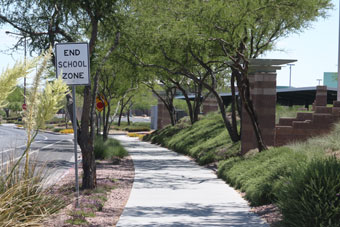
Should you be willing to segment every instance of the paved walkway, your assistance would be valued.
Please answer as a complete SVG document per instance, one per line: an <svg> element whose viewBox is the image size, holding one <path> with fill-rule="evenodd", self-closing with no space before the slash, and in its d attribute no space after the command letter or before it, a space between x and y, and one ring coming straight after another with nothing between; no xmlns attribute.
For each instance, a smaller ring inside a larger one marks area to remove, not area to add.
<svg viewBox="0 0 340 227"><path fill-rule="evenodd" d="M249 212L249 206L234 189L230 187L221 180L217 178L213 171L197 165L195 162L184 156L171 151L149 143L141 142L134 138L130 138L126 136L115 136L129 152L132 157L135 168L135 179L129 200L117 225L124 227L131 226L135 227L142 226L160 226L164 227L173 226L235 226L260 227L269 226L255 214Z"/></svg>

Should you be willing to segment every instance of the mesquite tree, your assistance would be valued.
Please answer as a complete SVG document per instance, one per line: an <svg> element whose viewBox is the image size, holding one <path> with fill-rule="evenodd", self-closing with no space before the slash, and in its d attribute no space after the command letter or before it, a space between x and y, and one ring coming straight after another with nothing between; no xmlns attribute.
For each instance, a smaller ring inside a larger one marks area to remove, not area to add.
<svg viewBox="0 0 340 227"><path fill-rule="evenodd" d="M82 153L83 168L84 172L82 182L82 188L96 188L96 169L93 149L94 131L94 120L95 99L97 92L97 88L101 66L107 61L109 56L118 47L122 22L128 10L125 6L126 1L106 0L76 0L72 1L60 0L2 0L0 11L0 24L6 24L12 26L14 31L21 34L23 38L19 40L18 45L22 43L25 38L28 38L28 46L31 51L36 51L41 52L51 46L53 47L57 42L71 42L88 41L91 61L91 85L83 87L83 96L84 102L80 127L78 129L79 133L78 140ZM97 53L98 36L103 34L114 37L104 54ZM71 100L70 95L67 100ZM67 104L70 108L71 103ZM97 61L96 65L92 64Z"/></svg>
<svg viewBox="0 0 340 227"><path fill-rule="evenodd" d="M328 9L332 7L330 0L228 0L191 1L175 0L168 4L162 1L148 0L148 1L135 1L139 19L145 17L147 21L155 30L146 34L150 37L165 37L176 41L181 50L187 50L196 61L200 65L214 78L220 67L231 70L231 80L235 80L243 106L250 118L257 138L259 151L266 149L257 120L256 113L253 106L250 94L250 86L248 76L251 59L257 58L267 51L272 49L278 39L295 32L299 32L307 27L320 16L325 16ZM190 75L186 67L177 71ZM235 136L230 133L234 130L229 130L230 137Z"/></svg>

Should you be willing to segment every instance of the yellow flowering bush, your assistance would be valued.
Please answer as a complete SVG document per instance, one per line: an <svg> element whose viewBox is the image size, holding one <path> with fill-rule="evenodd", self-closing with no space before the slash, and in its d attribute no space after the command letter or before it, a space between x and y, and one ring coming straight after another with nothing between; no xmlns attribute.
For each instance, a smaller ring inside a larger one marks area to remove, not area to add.
<svg viewBox="0 0 340 227"><path fill-rule="evenodd" d="M130 137L138 137L141 141L145 135L146 134L134 133L128 133L127 135Z"/></svg>
<svg viewBox="0 0 340 227"><path fill-rule="evenodd" d="M58 131L63 134L65 134L74 133L73 129L65 129Z"/></svg>

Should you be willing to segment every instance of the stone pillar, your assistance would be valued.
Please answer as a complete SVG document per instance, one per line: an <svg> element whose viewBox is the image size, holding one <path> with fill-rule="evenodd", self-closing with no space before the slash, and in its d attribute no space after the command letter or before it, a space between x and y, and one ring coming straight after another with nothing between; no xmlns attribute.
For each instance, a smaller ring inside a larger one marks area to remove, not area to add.
<svg viewBox="0 0 340 227"><path fill-rule="evenodd" d="M316 95L315 102L315 106L326 106L327 104L327 86L317 86L316 89Z"/></svg>
<svg viewBox="0 0 340 227"><path fill-rule="evenodd" d="M165 127L166 125L171 124L171 121L169 113L166 107L163 102L159 99L158 98L158 103L157 107L158 111L157 118L157 129L161 129Z"/></svg>
<svg viewBox="0 0 340 227"><path fill-rule="evenodd" d="M216 99L215 96L210 95L210 96L207 97L204 101L202 105L202 111L204 115L208 114L208 113L217 111L219 108L218 109L218 104Z"/></svg>
<svg viewBox="0 0 340 227"><path fill-rule="evenodd" d="M274 66L273 69L274 70L265 72L258 71L249 74L249 76L251 99L253 103L257 116L258 121L262 134L264 141L267 146L273 146L275 141L275 125L276 91L276 69ZM257 148L257 142L253 127L249 115L243 107L242 114L241 151L243 155L251 149Z"/></svg>

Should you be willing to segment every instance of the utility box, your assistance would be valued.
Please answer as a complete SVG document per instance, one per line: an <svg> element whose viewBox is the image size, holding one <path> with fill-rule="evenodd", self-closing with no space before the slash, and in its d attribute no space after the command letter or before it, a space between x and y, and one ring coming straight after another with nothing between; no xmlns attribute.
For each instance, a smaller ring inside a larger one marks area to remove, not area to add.
<svg viewBox="0 0 340 227"><path fill-rule="evenodd" d="M152 130L156 130L159 128L157 128L158 112L158 106L156 105L157 106L152 106L151 109L151 126L150 126Z"/></svg>

